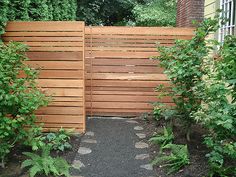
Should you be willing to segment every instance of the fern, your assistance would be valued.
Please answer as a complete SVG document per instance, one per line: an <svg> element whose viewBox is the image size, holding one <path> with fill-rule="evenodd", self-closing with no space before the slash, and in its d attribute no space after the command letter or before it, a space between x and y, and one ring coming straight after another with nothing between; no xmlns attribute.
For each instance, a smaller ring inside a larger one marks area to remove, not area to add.
<svg viewBox="0 0 236 177"><path fill-rule="evenodd" d="M174 139L174 135L171 127L164 127L163 132L162 134L157 134L152 137L152 139L151 137L149 141L155 144L161 145L160 146L160 151L162 152L163 147L167 145L167 144L171 144L172 143Z"/></svg>
<svg viewBox="0 0 236 177"><path fill-rule="evenodd" d="M158 165L162 164L163 167L167 167L168 169L168 175L174 173L178 171L184 166L189 164L190 163L188 149L187 150L187 145L179 145L173 144L169 144L165 146L164 145L163 149L167 149L171 150L171 151L170 155L163 155L159 157L157 157L153 160L152 164L154 165Z"/></svg>
<svg viewBox="0 0 236 177"><path fill-rule="evenodd" d="M54 158L50 156L50 147L48 146L46 146L42 148L42 152L41 155L39 155L29 152L24 152L23 154L29 158L22 163L21 168L29 168L29 173L30 177L34 177L34 176L39 174L43 174L47 176L52 174L54 176L61 176L63 175L67 177L71 176L69 174L70 165L67 162L67 161L60 157L58 157Z"/></svg>

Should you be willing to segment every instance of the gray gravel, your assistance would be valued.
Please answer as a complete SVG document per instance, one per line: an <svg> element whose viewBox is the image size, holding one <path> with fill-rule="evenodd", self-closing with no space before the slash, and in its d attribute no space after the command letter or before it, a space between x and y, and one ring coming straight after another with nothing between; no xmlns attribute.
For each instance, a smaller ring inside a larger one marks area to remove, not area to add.
<svg viewBox="0 0 236 177"><path fill-rule="evenodd" d="M97 118L95 119L88 119L87 126L87 130L89 133L82 138L81 147L85 147L91 149L92 152L88 154L77 154L75 161L78 160L86 167L81 167L80 171L74 171L72 172L74 176L93 177L155 177L154 172L149 164L150 160L148 157L148 148L139 149L135 148L135 144L140 141L140 140L136 133L142 133L142 131L138 131L133 128L136 126L141 126L138 124L134 124L134 122L127 122L127 119L101 119ZM139 155L146 154L146 158L137 159L137 155ZM86 143L86 139L92 139L95 143Z"/></svg>

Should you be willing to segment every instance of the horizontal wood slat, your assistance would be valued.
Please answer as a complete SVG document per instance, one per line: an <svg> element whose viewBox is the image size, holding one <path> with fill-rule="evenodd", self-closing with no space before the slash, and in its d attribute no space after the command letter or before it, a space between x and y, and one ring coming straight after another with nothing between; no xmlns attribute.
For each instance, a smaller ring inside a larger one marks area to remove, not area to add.
<svg viewBox="0 0 236 177"><path fill-rule="evenodd" d="M159 93L155 93L155 88L161 84L166 86L171 87L169 82L160 65L158 60L150 59L154 56L158 56L157 45L166 46L170 46L174 45L176 39L191 39L194 34L194 29L190 28L136 27L86 27L85 32L86 82L86 108L87 114L103 116L136 116L147 112L151 112L153 108L152 102L159 101L173 106L173 100L169 97L158 98Z"/></svg>
<svg viewBox="0 0 236 177"><path fill-rule="evenodd" d="M36 111L39 123L43 122L44 124L45 131L57 130L61 127L70 129L74 129L79 132L85 132L85 88L84 84L85 76L84 71L85 67L84 52L84 22L9 22L6 28L6 32L3 36L4 42L13 41L21 42L29 46L29 51L26 53L30 60L25 63L33 68L40 69L39 79L37 81L42 90L48 95L52 96L52 101L48 107L43 107ZM20 74L23 78L24 73Z"/></svg>

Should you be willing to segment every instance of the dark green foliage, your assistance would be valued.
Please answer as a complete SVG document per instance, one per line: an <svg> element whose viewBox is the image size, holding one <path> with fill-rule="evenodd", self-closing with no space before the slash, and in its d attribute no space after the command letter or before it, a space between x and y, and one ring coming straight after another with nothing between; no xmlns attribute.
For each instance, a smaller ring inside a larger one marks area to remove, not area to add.
<svg viewBox="0 0 236 177"><path fill-rule="evenodd" d="M1 13L0 18L0 34L3 34L4 32L4 28L6 24L7 20L7 14L9 9L8 8L9 0L1 0L0 3L0 15Z"/></svg>
<svg viewBox="0 0 236 177"><path fill-rule="evenodd" d="M36 175L45 175L50 176L48 175L59 176L64 176L68 177L70 176L69 173L70 166L67 162L67 161L62 158L58 157L54 158L50 156L50 147L48 146L46 146L42 148L42 154L40 155L34 153L28 152L22 153L25 155L29 158L22 163L22 168L30 168L29 171L30 177L34 177Z"/></svg>
<svg viewBox="0 0 236 177"><path fill-rule="evenodd" d="M80 0L82 1L78 1L78 10L77 17L78 15L78 20L82 20L86 22L86 24L91 25L104 25L108 26L110 25L114 25L118 23L126 21L133 20L132 16L132 10L136 4L137 0L111 0L107 1L101 0Z"/></svg>
<svg viewBox="0 0 236 177"><path fill-rule="evenodd" d="M168 144L172 144L172 143L174 139L174 135L171 127L165 127L163 129L163 133L161 134L157 134L152 137L152 139L151 137L149 141L155 144L161 145L160 146L160 151L162 151L163 147L164 147Z"/></svg>
<svg viewBox="0 0 236 177"><path fill-rule="evenodd" d="M190 163L188 150L187 145L181 145L171 144L167 144L167 145L163 147L163 149L167 149L171 151L170 154L167 155L157 156L155 160L152 162L154 165L161 164L162 167L166 167L168 170L168 175L179 171L181 168L189 164Z"/></svg>
<svg viewBox="0 0 236 177"><path fill-rule="evenodd" d="M137 4L132 11L133 11L135 19L134 21L135 21L136 26L175 26L176 22L176 12L177 14L176 7L176 0L148 0L146 3L142 4Z"/></svg>
<svg viewBox="0 0 236 177"><path fill-rule="evenodd" d="M50 20L50 16L49 9L47 4L47 0L30 0L30 4L28 12L29 16L31 21L45 21Z"/></svg>
<svg viewBox="0 0 236 177"><path fill-rule="evenodd" d="M37 77L37 72L24 63L28 59L25 54L27 48L25 45L18 43L11 42L6 45L0 42L0 158L2 161L2 166L4 166L4 160L7 155L16 143L22 143L27 142L29 138L27 134L37 127L35 123L36 119L34 113L39 107L47 105L49 100L37 87L35 80ZM25 77L19 77L20 73L24 73ZM27 125L28 129L23 128Z"/></svg>
<svg viewBox="0 0 236 177"><path fill-rule="evenodd" d="M0 19L0 34L4 34L4 28L6 24L7 21L69 21L76 20L77 6L77 1L75 0L1 0L0 5L0 10L1 14Z"/></svg>
<svg viewBox="0 0 236 177"><path fill-rule="evenodd" d="M28 13L30 5L30 0L9 0L8 15L8 19L13 20L11 21L18 20L23 20L27 21L30 20L29 13Z"/></svg>

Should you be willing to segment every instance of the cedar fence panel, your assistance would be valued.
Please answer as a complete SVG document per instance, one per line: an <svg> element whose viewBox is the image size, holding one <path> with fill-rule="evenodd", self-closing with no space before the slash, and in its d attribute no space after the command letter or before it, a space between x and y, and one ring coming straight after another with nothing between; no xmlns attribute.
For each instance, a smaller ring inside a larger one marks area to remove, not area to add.
<svg viewBox="0 0 236 177"><path fill-rule="evenodd" d="M79 132L85 131L85 103L84 70L84 22L9 22L6 28L6 32L3 36L3 40L6 42L11 41L16 41L24 43L29 46L29 50L27 54L30 59L27 63L35 68L41 68L41 70L38 82L40 87L47 93L53 96L53 102L48 107L42 108L36 112L38 118L38 122L43 122L45 130L55 130L61 127L68 128L72 128Z"/></svg>
<svg viewBox="0 0 236 177"><path fill-rule="evenodd" d="M189 28L174 28L152 27L85 27L85 39L86 85L86 106L87 114L91 115L106 116L115 116L119 115L128 116L136 116L146 112L151 112L153 108L150 102L160 101L172 105L174 104L170 97L166 97L161 100L155 96L159 94L153 90L160 84L169 85L167 77L163 74L163 70L159 65L158 61L149 59L150 57L158 55L156 48L157 42L164 46L173 46L175 39L191 39L194 34L194 30Z"/></svg>

